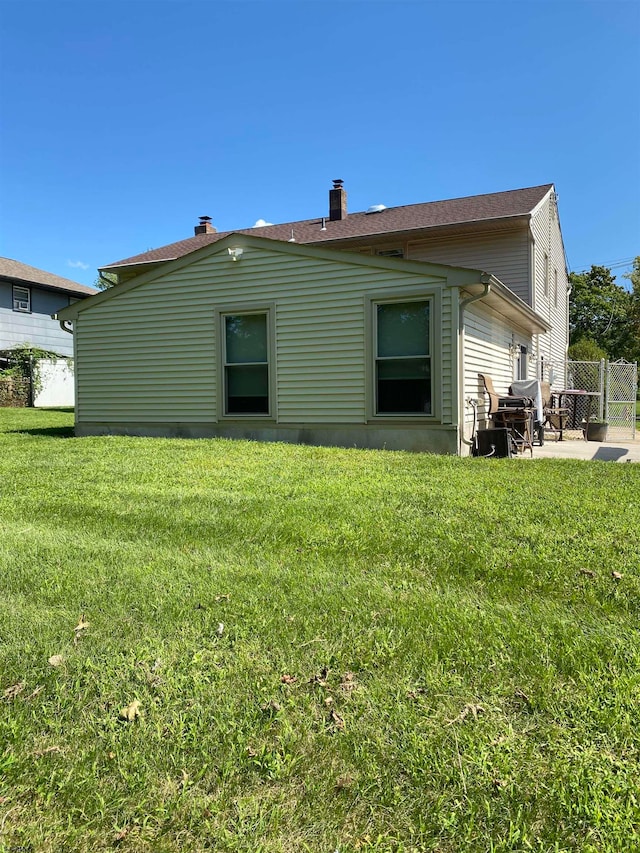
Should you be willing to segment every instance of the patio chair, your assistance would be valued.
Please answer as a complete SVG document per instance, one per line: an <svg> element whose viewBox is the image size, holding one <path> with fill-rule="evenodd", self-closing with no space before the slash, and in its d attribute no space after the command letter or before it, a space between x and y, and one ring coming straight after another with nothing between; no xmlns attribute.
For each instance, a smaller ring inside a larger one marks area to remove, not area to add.
<svg viewBox="0 0 640 853"><path fill-rule="evenodd" d="M546 381L540 382L545 419L544 425L547 431L551 431L558 434L558 440L563 440L563 432L567 427L569 416L569 408L563 407L555 404L555 399L551 389L550 383Z"/></svg>
<svg viewBox="0 0 640 853"><path fill-rule="evenodd" d="M490 376L483 374L478 374L483 383L485 391L489 398L489 409L487 414L491 417L500 407L500 398L494 387L492 378Z"/></svg>

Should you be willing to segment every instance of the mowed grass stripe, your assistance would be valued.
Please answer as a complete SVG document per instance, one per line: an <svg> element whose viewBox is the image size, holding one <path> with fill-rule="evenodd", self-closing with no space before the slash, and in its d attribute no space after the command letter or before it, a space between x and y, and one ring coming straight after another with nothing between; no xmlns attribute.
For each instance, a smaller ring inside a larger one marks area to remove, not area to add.
<svg viewBox="0 0 640 853"><path fill-rule="evenodd" d="M34 850L228 851L633 850L639 846L637 781L640 671L637 466L541 460L533 464L227 441L71 437L69 412L3 410L0 467L0 697L0 786L1 846L31 845ZM141 716L127 723L118 714L136 698ZM82 613L89 626L74 632Z"/></svg>

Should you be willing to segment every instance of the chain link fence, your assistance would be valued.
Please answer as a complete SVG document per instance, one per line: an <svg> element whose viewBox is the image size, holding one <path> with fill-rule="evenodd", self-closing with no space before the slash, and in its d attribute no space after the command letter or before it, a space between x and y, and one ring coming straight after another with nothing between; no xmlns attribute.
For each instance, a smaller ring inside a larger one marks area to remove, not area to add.
<svg viewBox="0 0 640 853"><path fill-rule="evenodd" d="M575 361L554 361L542 359L538 362L537 369L538 378L549 382L560 404L569 410L566 430L567 438L583 438L586 424L596 421L607 422L607 441L625 441L634 440L636 435L636 399L638 387L638 377L637 364L623 361L609 362L602 360L597 362Z"/></svg>

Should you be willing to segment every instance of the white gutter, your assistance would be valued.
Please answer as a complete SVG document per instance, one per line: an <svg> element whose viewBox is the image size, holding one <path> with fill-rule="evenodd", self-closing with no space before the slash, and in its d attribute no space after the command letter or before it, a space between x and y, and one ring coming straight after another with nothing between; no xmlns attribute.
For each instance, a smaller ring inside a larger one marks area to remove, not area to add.
<svg viewBox="0 0 640 853"><path fill-rule="evenodd" d="M458 365L458 387L459 403L458 416L460 431L460 438L462 443L468 446L472 446L474 441L465 439L464 430L465 425L464 408L464 366L465 344L464 321L464 313L467 306L488 296L490 292L492 276L484 272L481 276L481 282L484 286L483 292L466 298L462 300L459 305L459 334L458 338L459 342Z"/></svg>

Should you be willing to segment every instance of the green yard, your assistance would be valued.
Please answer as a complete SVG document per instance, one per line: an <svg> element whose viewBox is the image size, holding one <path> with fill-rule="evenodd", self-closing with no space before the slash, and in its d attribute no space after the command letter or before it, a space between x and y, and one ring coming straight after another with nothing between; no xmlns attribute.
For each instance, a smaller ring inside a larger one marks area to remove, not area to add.
<svg viewBox="0 0 640 853"><path fill-rule="evenodd" d="M616 851L640 849L640 544L640 467L593 462L480 460L225 441L71 437L71 413L0 409L0 851L214 851L344 853L355 851Z"/></svg>

